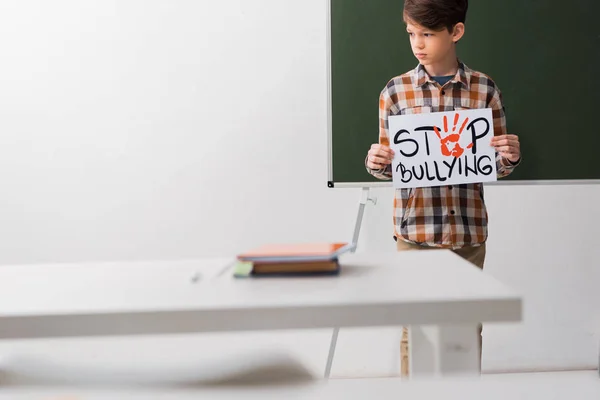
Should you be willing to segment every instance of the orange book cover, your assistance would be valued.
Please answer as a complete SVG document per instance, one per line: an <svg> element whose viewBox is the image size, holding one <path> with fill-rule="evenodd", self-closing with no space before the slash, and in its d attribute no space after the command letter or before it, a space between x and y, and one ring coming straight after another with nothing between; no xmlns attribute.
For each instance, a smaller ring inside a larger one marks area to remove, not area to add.
<svg viewBox="0 0 600 400"><path fill-rule="evenodd" d="M337 257L341 254L354 248L354 245L343 242L337 242L335 243L307 243L269 244L261 246L238 255L238 259L248 261L270 261L274 262L278 261L323 260L332 259Z"/></svg>

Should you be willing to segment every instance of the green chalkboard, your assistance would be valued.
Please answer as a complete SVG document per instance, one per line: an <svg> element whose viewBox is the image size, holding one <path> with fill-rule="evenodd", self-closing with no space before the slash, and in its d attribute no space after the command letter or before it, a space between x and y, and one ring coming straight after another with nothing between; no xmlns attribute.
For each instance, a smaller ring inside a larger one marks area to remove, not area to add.
<svg viewBox="0 0 600 400"><path fill-rule="evenodd" d="M458 56L470 67L490 75L503 93L508 131L519 135L522 148L523 162L505 181L584 181L600 179L600 131L596 113L600 113L600 33L597 24L600 13L600 0L471 0L466 23L466 34L459 44ZM403 0L330 0L329 43L330 82L329 187L367 185L378 180L369 175L364 168L364 159L371 144L378 141L378 100L381 90L391 78L414 68L418 62L413 56L402 19Z"/></svg>

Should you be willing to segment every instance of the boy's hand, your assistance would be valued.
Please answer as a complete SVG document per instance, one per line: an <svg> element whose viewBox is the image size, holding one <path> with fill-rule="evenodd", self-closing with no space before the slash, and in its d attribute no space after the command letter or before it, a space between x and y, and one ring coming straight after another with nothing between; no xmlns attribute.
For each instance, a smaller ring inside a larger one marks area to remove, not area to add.
<svg viewBox="0 0 600 400"><path fill-rule="evenodd" d="M378 170L384 168L389 164L391 164L394 154L393 150L389 147L385 145L379 144L372 144L370 149L368 152L367 167L373 170Z"/></svg>
<svg viewBox="0 0 600 400"><path fill-rule="evenodd" d="M521 156L519 139L517 135L508 134L504 135L494 136L491 141L491 145L495 147L496 151L502 156L512 162L518 162Z"/></svg>

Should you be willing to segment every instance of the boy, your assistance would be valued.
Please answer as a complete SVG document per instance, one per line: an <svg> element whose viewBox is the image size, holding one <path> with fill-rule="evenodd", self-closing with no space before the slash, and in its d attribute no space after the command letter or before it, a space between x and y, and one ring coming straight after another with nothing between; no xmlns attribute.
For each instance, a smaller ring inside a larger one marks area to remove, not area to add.
<svg viewBox="0 0 600 400"><path fill-rule="evenodd" d="M372 145L365 160L366 170L379 179L392 180L391 164L393 153L389 146L388 116L482 108L491 108L494 122L494 137L491 143L496 149L496 163L499 178L509 175L521 160L519 140L516 135L507 134L504 110L501 93L491 78L484 74L470 69L457 58L456 47L465 32L465 23L469 0L405 0L403 18L410 40L412 51L420 63L415 69L390 80L380 94L379 109L380 126L378 143ZM485 259L487 232L487 213L483 197L483 184L477 183L423 188L396 189L394 203L394 236L398 251L445 248L453 251L482 269ZM408 351L407 330L403 329L401 348L402 360L402 375L406 376L408 372Z"/></svg>

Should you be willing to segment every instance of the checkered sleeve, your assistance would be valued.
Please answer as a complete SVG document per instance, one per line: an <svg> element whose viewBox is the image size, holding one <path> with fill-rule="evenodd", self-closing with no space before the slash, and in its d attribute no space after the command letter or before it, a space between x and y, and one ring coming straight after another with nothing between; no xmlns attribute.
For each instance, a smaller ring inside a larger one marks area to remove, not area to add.
<svg viewBox="0 0 600 400"><path fill-rule="evenodd" d="M507 134L505 111L502 99L502 93L496 88L493 93L489 106L492 110L494 129L494 135L497 136ZM515 167L519 165L521 160L516 163L512 163L511 161L497 153L496 154L497 177L502 178L507 176L513 171Z"/></svg>
<svg viewBox="0 0 600 400"><path fill-rule="evenodd" d="M392 102L386 86L380 95L379 102L379 143L384 144L389 146L388 119L389 112ZM385 180L392 180L392 172L391 165L387 165L386 167L376 170L371 169L366 166L367 158L365 158L365 167L369 173L378 179Z"/></svg>

